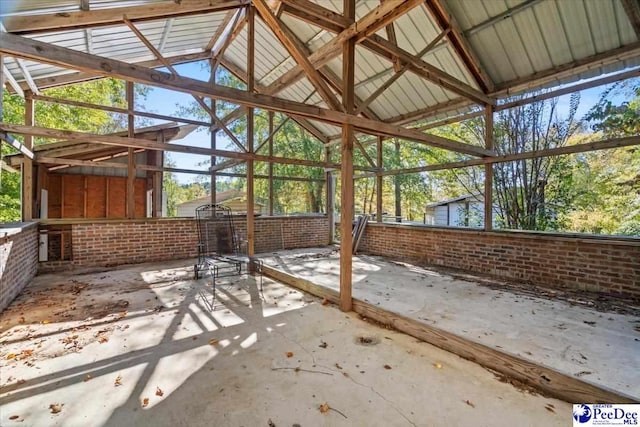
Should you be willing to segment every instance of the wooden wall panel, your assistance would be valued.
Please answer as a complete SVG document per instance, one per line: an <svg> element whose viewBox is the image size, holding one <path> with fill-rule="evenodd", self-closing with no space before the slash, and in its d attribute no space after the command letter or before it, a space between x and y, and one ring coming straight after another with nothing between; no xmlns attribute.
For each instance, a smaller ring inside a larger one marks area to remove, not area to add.
<svg viewBox="0 0 640 427"><path fill-rule="evenodd" d="M107 216L110 218L126 218L126 178L116 177L109 177L108 209Z"/></svg>
<svg viewBox="0 0 640 427"><path fill-rule="evenodd" d="M48 191L48 218L61 218L61 191L62 175L49 174L48 184L46 188Z"/></svg>
<svg viewBox="0 0 640 427"><path fill-rule="evenodd" d="M63 208L63 214L65 218L84 218L84 177L80 175L63 175L63 199L64 203Z"/></svg>
<svg viewBox="0 0 640 427"><path fill-rule="evenodd" d="M146 216L146 198L147 184L145 178L137 178L134 183L135 191L134 189L135 197L135 210L135 218L141 218Z"/></svg>
<svg viewBox="0 0 640 427"><path fill-rule="evenodd" d="M101 176L86 176L86 197L87 195L86 204L86 218L106 218L106 183L107 177Z"/></svg>
<svg viewBox="0 0 640 427"><path fill-rule="evenodd" d="M49 218L126 218L126 177L115 177L88 175L64 174L49 173L47 178L47 189L49 193L48 207L49 211ZM142 218L146 216L146 178L137 178L135 182L135 218Z"/></svg>

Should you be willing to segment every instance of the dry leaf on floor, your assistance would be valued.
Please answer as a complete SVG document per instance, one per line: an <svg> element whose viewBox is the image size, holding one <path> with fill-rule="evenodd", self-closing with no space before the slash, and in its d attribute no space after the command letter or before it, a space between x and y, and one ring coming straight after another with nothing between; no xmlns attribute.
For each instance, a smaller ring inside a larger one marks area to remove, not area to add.
<svg viewBox="0 0 640 427"><path fill-rule="evenodd" d="M388 370L392 369L392 367L390 365L386 364L385 363L384 368Z"/></svg>
<svg viewBox="0 0 640 427"><path fill-rule="evenodd" d="M14 353L9 353L8 355L7 353L6 360L10 360L15 358L16 356L16 354Z"/></svg>
<svg viewBox="0 0 640 427"><path fill-rule="evenodd" d="M155 393L157 397L158 396L162 397L164 393L163 392L158 386Z"/></svg>
<svg viewBox="0 0 640 427"><path fill-rule="evenodd" d="M209 345L213 345L211 346L218 344L219 342L219 340L217 339L212 339L209 341Z"/></svg>
<svg viewBox="0 0 640 427"><path fill-rule="evenodd" d="M9 419L10 420L17 420L19 417L19 415L12 415L14 416L10 416Z"/></svg>
<svg viewBox="0 0 640 427"><path fill-rule="evenodd" d="M124 311L119 313L119 317L122 318L126 316L127 315L127 311Z"/></svg>
<svg viewBox="0 0 640 427"><path fill-rule="evenodd" d="M24 317L22 315L19 320L20 325L21 324L24 324L26 321Z"/></svg>
<svg viewBox="0 0 640 427"><path fill-rule="evenodd" d="M83 381L86 382L92 379L92 376L88 374L87 374L84 379Z"/></svg>
<svg viewBox="0 0 640 427"><path fill-rule="evenodd" d="M51 412L51 413L55 414L60 413L64 404L54 403L55 404L50 404L49 408Z"/></svg>
<svg viewBox="0 0 640 427"><path fill-rule="evenodd" d="M321 344L318 346L321 348L327 348L328 344L326 342L322 341L321 340Z"/></svg>
<svg viewBox="0 0 640 427"><path fill-rule="evenodd" d="M287 358L289 358L293 357L294 353L292 352L287 352L286 354Z"/></svg>
<svg viewBox="0 0 640 427"><path fill-rule="evenodd" d="M44 324L48 324L51 322L48 320L44 320L40 323Z"/></svg>
<svg viewBox="0 0 640 427"><path fill-rule="evenodd" d="M109 339L107 337L103 336L101 336L98 341L100 342L98 343L105 343L109 341Z"/></svg>
<svg viewBox="0 0 640 427"><path fill-rule="evenodd" d="M142 406L143 408L147 406L148 406L149 402L149 398L144 398L142 402Z"/></svg>
<svg viewBox="0 0 640 427"><path fill-rule="evenodd" d="M115 380L114 383L115 386L119 386L122 385L122 376L120 375L118 375Z"/></svg>
<svg viewBox="0 0 640 427"><path fill-rule="evenodd" d="M475 404L473 404L470 400L466 400L465 403L473 408L475 408Z"/></svg>
<svg viewBox="0 0 640 427"><path fill-rule="evenodd" d="M443 365L440 363L434 363L434 365L433 366L438 369L442 369Z"/></svg>
<svg viewBox="0 0 640 427"><path fill-rule="evenodd" d="M325 402L319 406L319 409L321 413L325 413L329 411L330 407L329 407L328 403Z"/></svg>
<svg viewBox="0 0 640 427"><path fill-rule="evenodd" d="M329 304L329 300L326 298L324 298L322 302L322 305L325 306Z"/></svg>
<svg viewBox="0 0 640 427"><path fill-rule="evenodd" d="M338 369L342 369L342 367L337 363L335 363L335 367Z"/></svg>
<svg viewBox="0 0 640 427"><path fill-rule="evenodd" d="M546 410L550 412L555 413L554 408L555 407L551 404L547 404L545 407Z"/></svg>

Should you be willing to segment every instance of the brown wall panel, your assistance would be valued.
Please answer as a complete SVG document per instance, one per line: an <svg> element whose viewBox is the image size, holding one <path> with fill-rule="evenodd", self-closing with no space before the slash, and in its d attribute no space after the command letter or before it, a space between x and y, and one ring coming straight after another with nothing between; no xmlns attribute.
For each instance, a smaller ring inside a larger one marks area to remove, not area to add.
<svg viewBox="0 0 640 427"><path fill-rule="evenodd" d="M126 178L116 177L109 177L108 209L107 216L110 218L126 218Z"/></svg>
<svg viewBox="0 0 640 427"><path fill-rule="evenodd" d="M106 183L107 177L101 176L86 176L87 190L86 194L87 196L86 204L87 210L86 214L87 218L106 218Z"/></svg>
<svg viewBox="0 0 640 427"><path fill-rule="evenodd" d="M64 205L63 214L65 218L84 218L84 176L78 175L63 175L63 199Z"/></svg>
<svg viewBox="0 0 640 427"><path fill-rule="evenodd" d="M62 175L50 174L49 175L48 183L47 187L48 193L48 218L61 218L61 189Z"/></svg>

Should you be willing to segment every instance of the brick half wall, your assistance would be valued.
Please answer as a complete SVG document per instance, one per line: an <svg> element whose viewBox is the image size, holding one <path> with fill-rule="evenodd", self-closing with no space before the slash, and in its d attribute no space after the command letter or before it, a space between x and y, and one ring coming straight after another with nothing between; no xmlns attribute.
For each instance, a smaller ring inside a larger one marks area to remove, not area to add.
<svg viewBox="0 0 640 427"><path fill-rule="evenodd" d="M197 224L195 219L167 219L161 219L79 222L71 223L72 261L63 266L58 263L41 263L40 272L48 272L73 267L94 267L189 258L197 256ZM255 248L257 254L282 249L323 246L329 244L329 224L328 217L324 215L257 217L255 221ZM237 215L234 219L235 230L240 239L246 239L246 217Z"/></svg>
<svg viewBox="0 0 640 427"><path fill-rule="evenodd" d="M13 225L8 224L0 228L0 313L4 310L13 300L31 281L37 272L38 260L38 230L37 223L22 223Z"/></svg>
<svg viewBox="0 0 640 427"><path fill-rule="evenodd" d="M485 232L473 230L378 224L368 224L360 248L360 252L409 260L423 264L447 267L509 279L514 279L548 287L566 287L582 290L611 293L625 296L640 297L640 240L629 238L613 238L525 232Z"/></svg>

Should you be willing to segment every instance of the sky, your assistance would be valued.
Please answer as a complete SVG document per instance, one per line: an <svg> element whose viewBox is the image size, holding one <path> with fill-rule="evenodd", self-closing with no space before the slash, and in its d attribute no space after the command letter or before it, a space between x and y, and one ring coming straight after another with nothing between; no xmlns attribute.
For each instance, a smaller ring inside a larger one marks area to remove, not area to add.
<svg viewBox="0 0 640 427"><path fill-rule="evenodd" d="M142 106L143 110L160 114L177 116L178 105L189 105L194 100L190 95L158 88L152 88ZM177 168L205 170L207 166L197 164L210 157L171 152L169 156L175 163ZM606 86L601 86L582 91L581 98L576 117L580 120L599 99ZM194 78L200 80L208 80L208 71L202 68L200 61L195 63L183 64L174 66L181 76ZM174 142L181 144L202 147L210 147L210 138L206 129L202 128L193 132L183 140ZM558 111L560 117L567 117L569 106L570 95L566 95L559 98ZM225 149L233 149L234 145L222 132L218 132L217 141L218 148ZM195 181L196 175L191 174L175 174L177 180L182 184L186 184Z"/></svg>

